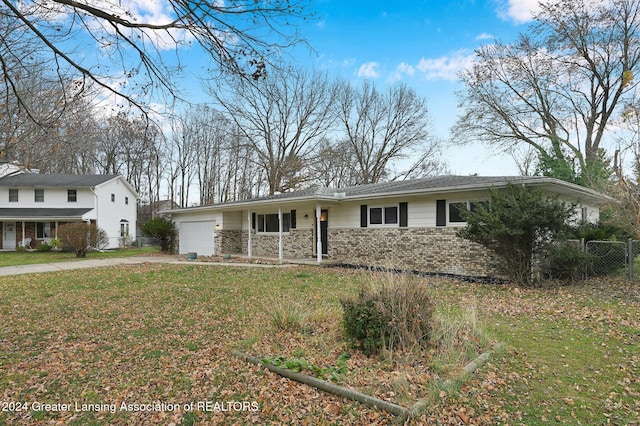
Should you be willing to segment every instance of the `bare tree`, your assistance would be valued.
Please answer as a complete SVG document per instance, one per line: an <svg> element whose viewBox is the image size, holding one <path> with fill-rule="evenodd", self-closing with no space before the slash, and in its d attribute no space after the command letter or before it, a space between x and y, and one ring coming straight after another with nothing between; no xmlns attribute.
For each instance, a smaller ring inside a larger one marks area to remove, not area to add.
<svg viewBox="0 0 640 426"><path fill-rule="evenodd" d="M428 111L425 99L418 96L415 91L404 84L396 84L383 93L379 92L371 81L365 80L359 89L346 82L340 84L337 104L339 120L350 146L349 150L355 160L353 165L358 173L357 183L361 184L374 183L385 180L394 180L416 175L416 171L438 156L438 143L430 137ZM402 160L409 160L405 168L398 163Z"/></svg>
<svg viewBox="0 0 640 426"><path fill-rule="evenodd" d="M271 56L300 41L294 24L311 16L305 9L306 1L277 0L266 2L250 0L229 1L209 0L169 0L159 3L107 0L99 2L82 2L74 0L37 0L26 2L11 0L1 0L0 5L0 18L8 30L0 38L0 61L5 89L16 97L23 108L29 109L29 104L23 101L23 94L17 89L23 68L27 70L32 52L51 63L50 68L60 73L61 81L67 80L68 73L73 73L85 88L89 81L104 91L120 97L144 110L145 96L159 89L173 97L177 92L175 77L179 75L183 66L180 62L180 49L197 44L204 50L212 63L212 69L260 79L264 72ZM89 55L80 47L80 43L90 46L96 55ZM158 5L164 6L164 10L153 10ZM166 58L171 51L176 57Z"/></svg>
<svg viewBox="0 0 640 426"><path fill-rule="evenodd" d="M330 81L327 75L314 72L309 73L293 67L288 67L281 69L275 69L263 79L254 82L238 79L227 86L226 90L220 87L212 88L211 92L215 99L227 112L230 119L234 121L242 135L254 150L258 167L266 174L269 195L275 192L298 188L310 179L307 168L308 161L312 156L317 145L328 131L333 121L332 104L336 96L335 87Z"/></svg>
<svg viewBox="0 0 640 426"><path fill-rule="evenodd" d="M456 126L453 138L459 141L482 141L507 152L520 143L529 145L537 151L542 171L584 184L591 184L604 174L602 144L611 120L619 112L626 96L633 92L637 84L633 79L640 66L640 0L615 0L604 2L592 0L560 0L541 3L541 10L536 17L530 33L521 35L517 43L506 45L498 42L477 49L477 60L473 68L462 73L461 77L466 87L460 94L460 105L464 112Z"/></svg>

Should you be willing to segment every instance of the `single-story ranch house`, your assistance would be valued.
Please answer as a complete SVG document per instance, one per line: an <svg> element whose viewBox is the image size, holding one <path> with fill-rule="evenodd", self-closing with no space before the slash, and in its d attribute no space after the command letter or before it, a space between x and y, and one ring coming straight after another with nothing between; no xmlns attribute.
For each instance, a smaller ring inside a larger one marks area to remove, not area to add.
<svg viewBox="0 0 640 426"><path fill-rule="evenodd" d="M58 227L69 222L83 222L95 224L106 232L108 237L108 248L116 248L124 242L136 239L137 193L124 177L116 175L72 174L39 174L25 169L15 173L0 177L0 219L2 234L0 249L13 250L20 246L28 246L35 248L44 242L48 243L57 236Z"/></svg>
<svg viewBox="0 0 640 426"><path fill-rule="evenodd" d="M548 177L511 177L442 176L429 178L363 185L338 189L316 188L246 200L167 211L176 225L179 233L179 253L195 252L200 255L235 254L249 256L269 256L284 259L315 259L319 262L326 258L353 265L388 267L406 270L472 276L492 276L491 259L483 247L456 236L456 228L465 225L459 213L461 204L473 208L474 204L489 199L489 188L499 188L514 184L530 186L578 205L578 218L595 223L599 218L599 209L606 197L590 189Z"/></svg>

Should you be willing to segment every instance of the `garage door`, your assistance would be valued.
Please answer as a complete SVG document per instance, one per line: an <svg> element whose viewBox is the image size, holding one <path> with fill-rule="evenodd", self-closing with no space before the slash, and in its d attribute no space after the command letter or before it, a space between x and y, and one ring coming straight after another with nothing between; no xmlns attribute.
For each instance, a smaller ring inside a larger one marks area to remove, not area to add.
<svg viewBox="0 0 640 426"><path fill-rule="evenodd" d="M212 255L214 250L213 233L215 229L215 221L194 221L190 222L183 222L180 224L179 235L179 247L181 255L190 252L195 252L199 255L203 255L207 256Z"/></svg>

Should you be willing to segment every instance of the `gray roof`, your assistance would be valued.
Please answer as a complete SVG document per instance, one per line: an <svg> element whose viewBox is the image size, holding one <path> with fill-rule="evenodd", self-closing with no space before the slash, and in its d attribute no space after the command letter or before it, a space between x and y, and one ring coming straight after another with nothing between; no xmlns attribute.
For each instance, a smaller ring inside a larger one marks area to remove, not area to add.
<svg viewBox="0 0 640 426"><path fill-rule="evenodd" d="M308 200L312 199L321 200L354 200L387 196L418 194L433 194L453 192L485 190L492 187L503 187L509 184L521 184L552 187L555 192L584 197L594 200L608 198L593 190L553 178L538 176L468 176L446 175L434 177L359 185L341 188L328 188L318 187L261 197L206 206L191 207L183 209L175 209L171 211L190 211L196 209L221 208L245 205L285 201Z"/></svg>
<svg viewBox="0 0 640 426"><path fill-rule="evenodd" d="M43 219L47 218L64 219L79 219L86 213L92 210L92 208L0 208L0 220L8 218L20 220L21 219Z"/></svg>
<svg viewBox="0 0 640 426"><path fill-rule="evenodd" d="M49 174L27 173L13 175L0 178L0 186L9 187L64 187L68 188L81 187L94 187L117 177L117 175L99 174Z"/></svg>

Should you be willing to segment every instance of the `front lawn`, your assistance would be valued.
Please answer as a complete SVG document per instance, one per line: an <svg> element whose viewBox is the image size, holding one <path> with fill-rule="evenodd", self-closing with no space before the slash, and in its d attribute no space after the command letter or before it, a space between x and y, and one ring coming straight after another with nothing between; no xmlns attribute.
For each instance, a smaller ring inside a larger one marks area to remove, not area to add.
<svg viewBox="0 0 640 426"><path fill-rule="evenodd" d="M427 405L418 421L429 424L637 424L640 413L640 285L622 281L590 282L571 287L548 290L524 290L508 286L473 284L427 277L440 318L459 318L456 337L469 353L445 357L436 349L418 355L394 353L370 359L356 352L342 339L340 298L358 293L358 283L372 279L369 272L301 267L265 269L214 266L144 264L0 278L0 423L47 424L58 421L68 424L255 424L390 424L395 417L287 380L231 355L234 350L271 360L408 407L422 398ZM457 381L462 365L498 341L501 345L484 364L466 381ZM482 328L485 338L467 331Z"/></svg>
<svg viewBox="0 0 640 426"><path fill-rule="evenodd" d="M133 248L109 250L101 252L97 251L93 251L88 253L86 258L77 258L74 252L66 252L53 250L45 252L35 251L8 251L0 252L0 267L25 265L32 264L51 263L87 259L95 259L132 256L158 253L159 249L155 247L144 247L140 248Z"/></svg>

